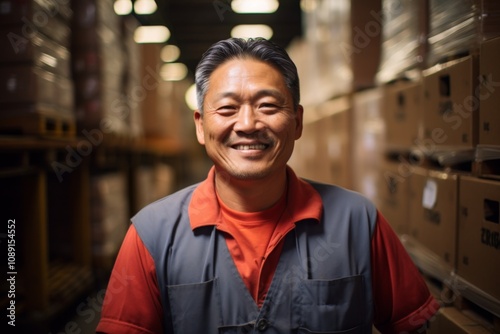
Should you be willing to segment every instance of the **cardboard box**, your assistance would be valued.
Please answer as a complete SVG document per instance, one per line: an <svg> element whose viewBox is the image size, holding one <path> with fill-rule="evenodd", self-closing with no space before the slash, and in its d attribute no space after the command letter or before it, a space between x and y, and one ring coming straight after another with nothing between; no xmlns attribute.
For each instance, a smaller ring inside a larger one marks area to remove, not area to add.
<svg viewBox="0 0 500 334"><path fill-rule="evenodd" d="M486 145L500 145L500 68L498 65L498 56L500 53L500 38L498 38L482 43L480 51L480 63L479 68L481 81L479 99L480 103L479 122L479 144Z"/></svg>
<svg viewBox="0 0 500 334"><path fill-rule="evenodd" d="M123 18L123 25L122 29L123 33L124 51L124 67L125 71L124 75L125 79L124 86L124 92L127 97L127 101L130 112L126 120L129 128L129 132L132 137L139 137L143 135L143 131L142 118L140 106L140 99L136 98L135 96L137 89L143 85L141 74L141 66L142 62L140 45L136 43L133 36L136 28L140 25L139 21L133 16L128 16Z"/></svg>
<svg viewBox="0 0 500 334"><path fill-rule="evenodd" d="M302 136L295 144L295 148L291 158L289 164L299 176L309 179L321 182L338 185L347 188L351 188L351 165L350 160L351 156L351 152L349 144L349 136L351 103L348 97L341 97L323 103L315 108L308 108L305 112L304 126Z"/></svg>
<svg viewBox="0 0 500 334"><path fill-rule="evenodd" d="M409 233L409 218L408 214L409 204L409 179L408 168L405 161L393 161L385 160L382 165L380 171L378 190L378 195L376 201L377 207L387 220L396 233L400 235Z"/></svg>
<svg viewBox="0 0 500 334"><path fill-rule="evenodd" d="M52 105L57 105L57 92L55 82L56 78L53 74L35 67L19 65L17 66L4 66L0 67L0 103L42 103Z"/></svg>
<svg viewBox="0 0 500 334"><path fill-rule="evenodd" d="M2 0L3 5L0 10L0 14L2 19L1 22L6 24L15 21L17 21L23 18L32 19L36 16L41 16L41 12L55 17L59 17L64 20L67 21L71 19L73 15L70 5L70 1L37 1L29 0L25 1L11 0Z"/></svg>
<svg viewBox="0 0 500 334"><path fill-rule="evenodd" d="M325 182L323 177L324 173L322 170L325 165L324 163L319 163L318 159L319 153L322 149L317 141L317 135L320 125L320 121L304 124L301 138L295 142L295 146L294 151L288 163L293 169L298 176L304 178L321 182Z"/></svg>
<svg viewBox="0 0 500 334"><path fill-rule="evenodd" d="M460 208L458 238L458 253L457 274L477 287L500 301L500 287L498 277L500 273L500 223L499 219L500 187L500 181L482 179L471 177L461 177L459 201Z"/></svg>
<svg viewBox="0 0 500 334"><path fill-rule="evenodd" d="M456 265L457 221L458 191L458 175L438 171L430 170L420 167L413 167L413 172L409 178L410 182L409 227L411 236L422 245L437 255L448 268L447 269L453 270Z"/></svg>
<svg viewBox="0 0 500 334"><path fill-rule="evenodd" d="M413 82L402 81L384 86L384 92L382 113L385 124L385 140L387 149L397 151L409 151L411 147L416 145L420 127L422 122L423 102L422 86L421 82Z"/></svg>
<svg viewBox="0 0 500 334"><path fill-rule="evenodd" d="M459 310L454 307L444 307L439 310L437 314L429 323L429 327L427 330L427 334L442 334L446 333L461 334L485 334L492 333L476 321L466 316Z"/></svg>
<svg viewBox="0 0 500 334"><path fill-rule="evenodd" d="M41 33L31 34L25 37L22 32L22 27L18 25L14 26L0 27L0 48L2 51L0 54L0 63L13 63L17 64L22 63L30 64L41 68L50 72L67 78L71 77L70 66L70 54L67 48L53 41L49 38Z"/></svg>
<svg viewBox="0 0 500 334"><path fill-rule="evenodd" d="M426 142L436 147L450 149L473 149L478 142L479 103L478 76L478 58L473 56L468 56L463 58L438 65L423 71L424 96L423 121L423 135Z"/></svg>
<svg viewBox="0 0 500 334"><path fill-rule="evenodd" d="M351 0L350 3L351 8L350 13L350 29L351 33L350 40L351 45L346 50L346 46L341 46L350 63L352 72L352 90L357 91L376 86L375 79L378 70L381 57L381 48L383 17L384 13L382 9L382 0Z"/></svg>
<svg viewBox="0 0 500 334"><path fill-rule="evenodd" d="M74 113L75 96L74 87L74 83L72 79L61 77L56 77L55 84L56 84L57 94L56 93L57 98L56 102L58 109L65 112Z"/></svg>
<svg viewBox="0 0 500 334"><path fill-rule="evenodd" d="M378 175L385 148L384 136L385 126L382 115L382 107L384 90L379 87L368 90L358 92L353 95L351 142L352 152L352 161L351 168L353 189L362 193L370 197L374 195L372 189L372 177L374 174Z"/></svg>
<svg viewBox="0 0 500 334"><path fill-rule="evenodd" d="M351 156L351 152L349 144L349 120L350 110L343 110L326 117L326 119L320 123L320 131L315 135L318 139L318 143L324 142L324 151L320 153L317 160L318 164L326 163L326 173L325 177L328 182L347 188L351 188L351 164L350 160Z"/></svg>
<svg viewBox="0 0 500 334"><path fill-rule="evenodd" d="M0 25L17 26L22 27L22 34L17 38L26 38L31 37L40 33L45 34L58 43L66 47L70 47L70 36L71 32L68 23L72 16L72 12L69 5L70 1L39 1L31 0L27 1L11 0L2 0L0 8Z"/></svg>
<svg viewBox="0 0 500 334"><path fill-rule="evenodd" d="M130 222L129 217L127 191L127 180L124 173L118 172L109 172L109 173L98 175L93 175L90 180L90 214L92 237L92 253L94 260L99 262L105 259L113 259L116 255L120 247ZM104 261L111 263L113 261Z"/></svg>

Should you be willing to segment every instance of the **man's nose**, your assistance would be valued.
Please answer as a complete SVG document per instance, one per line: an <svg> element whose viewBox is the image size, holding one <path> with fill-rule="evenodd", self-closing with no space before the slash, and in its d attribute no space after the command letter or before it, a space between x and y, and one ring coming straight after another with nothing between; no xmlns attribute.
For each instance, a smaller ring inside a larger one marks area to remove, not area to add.
<svg viewBox="0 0 500 334"><path fill-rule="evenodd" d="M259 127L260 121L256 111L252 107L247 105L243 105L238 112L237 118L234 127L234 131L240 131L246 133L251 133L256 131Z"/></svg>

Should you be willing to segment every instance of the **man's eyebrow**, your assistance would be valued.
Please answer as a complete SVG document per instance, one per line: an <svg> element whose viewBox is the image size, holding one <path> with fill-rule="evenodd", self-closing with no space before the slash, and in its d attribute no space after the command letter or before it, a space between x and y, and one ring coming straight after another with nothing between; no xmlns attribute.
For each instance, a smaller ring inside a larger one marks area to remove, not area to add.
<svg viewBox="0 0 500 334"><path fill-rule="evenodd" d="M238 99L238 94L234 93L236 92L226 91L228 92L223 92L215 94L215 98L219 100L220 99L227 98L231 98Z"/></svg>
<svg viewBox="0 0 500 334"><path fill-rule="evenodd" d="M280 90L272 89L262 89L257 92L257 94L255 94L255 98L257 99L262 97L271 96L281 101L283 101L285 100L285 96Z"/></svg>
<svg viewBox="0 0 500 334"><path fill-rule="evenodd" d="M257 91L257 93L252 96L252 100L255 100L263 97L270 96L275 98L281 101L285 101L285 96L280 90L272 89L264 89ZM240 95L236 93L231 91L226 91L228 92L222 92L215 95L216 100L217 99L229 98L233 98L236 100L240 100Z"/></svg>

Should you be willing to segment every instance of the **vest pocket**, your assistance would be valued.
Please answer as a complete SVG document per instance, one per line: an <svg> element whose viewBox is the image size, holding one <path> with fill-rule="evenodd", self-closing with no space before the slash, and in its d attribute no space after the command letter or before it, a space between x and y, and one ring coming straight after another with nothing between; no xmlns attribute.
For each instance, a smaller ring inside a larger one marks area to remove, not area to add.
<svg viewBox="0 0 500 334"><path fill-rule="evenodd" d="M167 290L174 332L179 333L211 333L209 329L217 328L220 320L216 294L217 278L209 281L200 283L176 285L167 286Z"/></svg>
<svg viewBox="0 0 500 334"><path fill-rule="evenodd" d="M294 298L300 309L299 326L303 331L303 333L356 333L361 332L363 323L371 322L367 308L364 302L364 289L363 276L352 276L333 280L303 280L298 285L295 298Z"/></svg>

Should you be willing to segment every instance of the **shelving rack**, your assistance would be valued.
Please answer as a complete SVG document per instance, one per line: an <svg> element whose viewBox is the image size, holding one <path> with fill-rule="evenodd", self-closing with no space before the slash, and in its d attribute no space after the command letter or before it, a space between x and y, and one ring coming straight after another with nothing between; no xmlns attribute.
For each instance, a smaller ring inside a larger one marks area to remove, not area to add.
<svg viewBox="0 0 500 334"><path fill-rule="evenodd" d="M62 313L74 308L73 304L96 289L100 273L95 267L92 250L90 211L90 179L92 174L109 168L122 169L128 176L128 197L129 217L139 210L134 197L136 192L135 185L131 180L136 169L143 164L167 161L176 171L176 187L181 187L183 180L183 148L177 143L164 140L154 142L142 140L121 140L106 138L86 155L72 155L68 152L85 153L82 148L83 138L63 139L57 138L0 136L0 199L2 203L2 214L6 227L8 219L15 219L15 255L16 285L15 301L17 325L26 329L49 330L51 323ZM7 296L8 284L2 283L1 305L6 308L10 300ZM6 239L2 238L2 247L6 247ZM2 265L7 273L7 260ZM2 236L7 236L6 230L1 230Z"/></svg>

